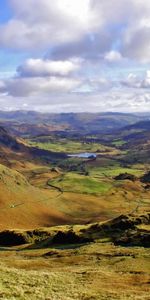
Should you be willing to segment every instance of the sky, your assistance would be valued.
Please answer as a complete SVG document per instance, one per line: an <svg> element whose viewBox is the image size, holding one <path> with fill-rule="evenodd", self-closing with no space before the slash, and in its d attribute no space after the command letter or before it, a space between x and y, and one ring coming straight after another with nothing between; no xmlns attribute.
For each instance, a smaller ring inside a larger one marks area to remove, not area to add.
<svg viewBox="0 0 150 300"><path fill-rule="evenodd" d="M150 0L28 0L24 1L18 0L0 0L0 110L35 110L43 112L101 112L106 111L135 112L150 111Z"/></svg>

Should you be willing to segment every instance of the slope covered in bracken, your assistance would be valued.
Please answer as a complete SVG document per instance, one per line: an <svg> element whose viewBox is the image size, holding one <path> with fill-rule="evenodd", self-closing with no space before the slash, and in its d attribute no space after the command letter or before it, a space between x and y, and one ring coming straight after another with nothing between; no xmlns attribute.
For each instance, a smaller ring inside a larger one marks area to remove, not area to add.
<svg viewBox="0 0 150 300"><path fill-rule="evenodd" d="M25 177L18 172L11 169L0 164L0 229L13 228L34 228L40 226L46 226L59 224L63 224L69 221L59 210L53 207L52 203L52 199L57 196L57 192L53 191L43 190L35 187L29 184Z"/></svg>
<svg viewBox="0 0 150 300"><path fill-rule="evenodd" d="M6 130L2 127L0 125L0 162L9 167L11 167L11 165L14 160L19 161L25 161L23 160L30 161L38 161L47 162L45 163L55 160L66 158L66 155L63 153L57 153L50 151L45 150L34 147L29 147L23 139L17 138L12 135Z"/></svg>

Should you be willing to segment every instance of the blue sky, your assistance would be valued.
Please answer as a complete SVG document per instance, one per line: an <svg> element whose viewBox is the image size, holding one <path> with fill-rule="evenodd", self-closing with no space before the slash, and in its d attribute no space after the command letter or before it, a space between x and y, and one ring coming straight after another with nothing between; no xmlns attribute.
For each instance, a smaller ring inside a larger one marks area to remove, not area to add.
<svg viewBox="0 0 150 300"><path fill-rule="evenodd" d="M13 15L13 13L11 9L9 1L5 0L1 0L0 3L0 24L7 22Z"/></svg>
<svg viewBox="0 0 150 300"><path fill-rule="evenodd" d="M127 112L150 111L150 2L141 0L79 0L28 0L24 1L16 0L0 0L0 109L7 110L25 109L55 112L86 111L120 111Z"/></svg>

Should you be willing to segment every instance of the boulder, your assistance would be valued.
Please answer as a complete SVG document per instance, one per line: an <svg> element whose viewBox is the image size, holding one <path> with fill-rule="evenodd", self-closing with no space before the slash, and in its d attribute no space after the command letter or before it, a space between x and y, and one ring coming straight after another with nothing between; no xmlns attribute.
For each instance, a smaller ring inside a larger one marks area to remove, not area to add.
<svg viewBox="0 0 150 300"><path fill-rule="evenodd" d="M136 181L137 179L137 177L135 175L127 173L122 173L113 178L116 180L125 180Z"/></svg>

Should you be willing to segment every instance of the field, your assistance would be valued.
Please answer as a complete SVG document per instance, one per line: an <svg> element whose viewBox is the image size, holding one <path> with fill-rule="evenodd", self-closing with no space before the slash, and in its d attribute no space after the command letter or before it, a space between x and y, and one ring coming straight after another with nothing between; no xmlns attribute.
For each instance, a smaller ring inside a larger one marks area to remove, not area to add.
<svg viewBox="0 0 150 300"><path fill-rule="evenodd" d="M86 176L70 172L65 174L64 175L50 181L50 185L55 186L59 188L64 192L70 192L82 194L102 194L106 192L111 188L111 184L108 182L100 181L94 178L95 177Z"/></svg>
<svg viewBox="0 0 150 300"><path fill-rule="evenodd" d="M138 168L135 166L134 165L129 168L125 167L117 166L117 165L113 167L93 167L90 169L89 167L89 171L92 177L93 176L99 176L108 177L112 178L119 175L119 174L126 173L136 175L138 177L142 176L144 172L144 171L143 167L139 168L141 167Z"/></svg>
<svg viewBox="0 0 150 300"><path fill-rule="evenodd" d="M30 144L29 145L37 147L41 149L49 150L57 152L73 153L88 152L99 152L97 153L104 152L112 152L117 150L113 147L108 147L103 145L99 143L90 142L86 142L77 140L70 140L66 138L62 139L63 138L55 139L51 137L47 137L43 136L45 137L40 137L28 140L26 141Z"/></svg>

